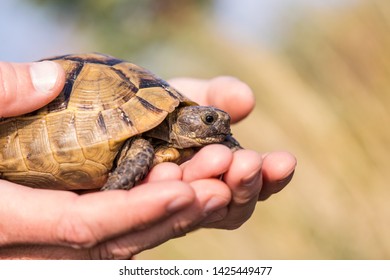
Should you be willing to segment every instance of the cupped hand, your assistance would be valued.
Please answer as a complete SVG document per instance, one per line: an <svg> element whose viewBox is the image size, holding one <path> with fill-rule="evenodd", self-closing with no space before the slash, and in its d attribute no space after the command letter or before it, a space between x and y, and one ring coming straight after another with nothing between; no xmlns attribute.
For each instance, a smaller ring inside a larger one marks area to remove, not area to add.
<svg viewBox="0 0 390 280"><path fill-rule="evenodd" d="M217 211L210 213L198 226L226 229L235 229L241 226L252 214L258 200L264 200L283 189L291 180L297 163L295 157L287 152L276 152L261 154L251 150L240 150L233 153L223 145L211 145L204 148L189 161L182 165L183 173L182 181L189 182L210 178L221 178L226 187L231 191L231 201L225 206L219 206ZM233 123L240 121L250 113L255 104L254 96L250 88L244 83L233 77L218 77L211 80L201 80L185 78L177 78L170 81L171 84L190 98L204 105L211 105L227 111L230 115ZM210 166L210 162L218 162L218 169L214 169Z"/></svg>
<svg viewBox="0 0 390 280"><path fill-rule="evenodd" d="M283 188L291 178L296 163L294 157L287 153L272 153L262 156L253 151L243 150L233 153L223 145L211 145L203 149L188 162L180 166L170 163L161 164L153 168L143 184L129 191L112 191L91 193L80 195L71 192L33 189L0 180L0 258L62 258L66 259L103 258L129 258L142 251L156 246L170 239L184 234L201 226L232 229L238 227L248 219L252 212L258 199L264 199ZM34 64L18 64L0 63L0 103L7 106L0 106L0 117L13 116L35 110L51 100L59 93L64 83L64 72L55 64L43 62ZM254 106L253 96L248 87L235 79L222 77L208 81L188 79L176 79L171 82L191 98L203 104L210 104L228 111L234 121L244 118ZM234 96L235 107L229 101ZM39 63L38 70L30 70ZM242 106L236 106L241 102Z"/></svg>

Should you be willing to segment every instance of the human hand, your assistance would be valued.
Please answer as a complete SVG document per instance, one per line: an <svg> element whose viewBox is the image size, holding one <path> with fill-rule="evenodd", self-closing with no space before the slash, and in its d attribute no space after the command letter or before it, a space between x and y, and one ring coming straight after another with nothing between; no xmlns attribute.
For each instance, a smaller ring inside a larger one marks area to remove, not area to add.
<svg viewBox="0 0 390 280"><path fill-rule="evenodd" d="M220 145L212 145L204 148L189 161L182 165L182 181L189 182L202 180L205 184L207 179L220 178L230 190L231 200L227 205L216 205L217 211L212 212L200 222L198 226L226 229L235 229L241 226L251 215L255 208L257 201L264 200L283 189L292 179L296 164L295 156L287 152L275 152L262 154L249 150L240 150L233 153ZM251 111L255 104L253 93L247 85L232 77L218 77L211 80L200 80L184 78L170 80L171 84L190 98L198 102L202 105L212 105L228 112L232 119L232 123L236 123L246 117Z"/></svg>
<svg viewBox="0 0 390 280"><path fill-rule="evenodd" d="M0 202L3 207L0 211L0 257L17 258L128 258L145 249L153 247L175 236L184 234L202 224L209 226L224 228L233 228L248 219L241 214L235 217L238 211L225 210L246 193L235 190L234 183L229 187L223 182L213 178L219 174L225 173L225 181L232 183L239 177L232 167L241 165L233 162L234 157L229 150L220 145L205 148L182 168L168 163L157 166L151 172L143 185L128 192L118 191L80 195L61 191L35 190L0 180L1 189ZM279 173L265 172L263 167L263 175L266 183L263 188L265 197L279 189L273 182ZM207 172L201 169L191 177L196 165L203 162L202 157L214 156L215 160L209 164ZM10 116L34 110L34 106L26 110L14 105L15 109L1 112L3 116ZM18 100L35 97L27 94L33 92L26 90L24 96L18 92ZM0 97L8 96L9 100L7 104L17 104L5 90ZM254 179L254 189L259 189L259 179ZM230 113L234 119L240 119L240 114ZM29 83L28 74L27 78L18 80ZM269 170L275 170L275 165L270 164ZM229 162L229 169L225 165L220 162ZM243 211L248 214L253 206ZM209 216L216 213L218 219ZM282 188L286 184L282 183L278 186ZM21 84L16 88L24 88ZM230 156L231 161L225 161ZM255 161L259 165L258 157ZM284 171L288 168L279 168ZM189 182L184 184L181 180Z"/></svg>
<svg viewBox="0 0 390 280"><path fill-rule="evenodd" d="M181 232L185 225L194 222L180 219L180 211L190 206L198 212L202 211L204 203L213 198L214 194L220 195L225 192L218 189L218 184L213 188L219 191L210 190L206 193L195 193L196 186L192 186L179 180L165 181L164 178L176 178L175 173L181 169L174 165L162 166L154 170L164 169L164 176L159 176L158 182L153 182L153 170L147 183L143 184L142 188L135 188L130 191L114 191L90 193L81 195L72 192L35 189L0 180L0 258L76 259L91 258L129 258L144 249L158 245ZM28 64L0 63L0 117L13 116L33 111L47 103L58 95L64 85L64 72L58 65L51 62ZM175 231L159 234L161 228L170 228Z"/></svg>

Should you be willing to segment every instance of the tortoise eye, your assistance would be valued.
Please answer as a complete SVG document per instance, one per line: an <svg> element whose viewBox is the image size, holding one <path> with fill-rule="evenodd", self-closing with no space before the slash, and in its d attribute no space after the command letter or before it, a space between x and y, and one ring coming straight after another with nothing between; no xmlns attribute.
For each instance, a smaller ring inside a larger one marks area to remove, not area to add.
<svg viewBox="0 0 390 280"><path fill-rule="evenodd" d="M204 116L202 117L204 118L202 118L205 124L211 125L212 124L216 121L217 117L213 114L208 114Z"/></svg>
<svg viewBox="0 0 390 280"><path fill-rule="evenodd" d="M208 115L208 117L207 115L205 119L206 121L206 122L211 124L212 123L214 122L214 117L210 115Z"/></svg>

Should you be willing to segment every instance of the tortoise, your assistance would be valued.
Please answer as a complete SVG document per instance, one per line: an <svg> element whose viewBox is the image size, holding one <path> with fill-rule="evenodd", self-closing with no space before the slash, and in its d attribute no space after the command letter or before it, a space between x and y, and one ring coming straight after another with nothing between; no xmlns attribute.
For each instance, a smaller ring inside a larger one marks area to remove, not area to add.
<svg viewBox="0 0 390 280"><path fill-rule="evenodd" d="M90 53L59 56L47 59L59 63L66 71L66 83L60 95L47 105L31 113L16 117L0 118L0 178L32 187L69 190L99 189L103 190L120 189L130 189L145 177L152 166L165 161L180 163L192 156L200 147L213 143L224 143L233 149L241 147L231 136L229 114L214 107L200 106L180 93L165 81L140 66L104 54Z"/></svg>

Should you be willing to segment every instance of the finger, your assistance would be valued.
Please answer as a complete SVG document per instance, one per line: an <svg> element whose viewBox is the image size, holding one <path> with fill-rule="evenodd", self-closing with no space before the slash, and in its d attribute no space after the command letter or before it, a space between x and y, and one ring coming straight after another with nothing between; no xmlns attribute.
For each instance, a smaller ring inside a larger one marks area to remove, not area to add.
<svg viewBox="0 0 390 280"><path fill-rule="evenodd" d="M217 178L228 170L231 163L233 159L233 154L227 146L216 144L212 144L214 145L209 145L203 148L190 160L181 165L183 169L183 180L187 182L191 182L197 180L207 178Z"/></svg>
<svg viewBox="0 0 390 280"><path fill-rule="evenodd" d="M92 258L107 259L128 259L144 250L152 248L178 236L182 236L197 227L199 222L212 212L218 209L225 208L231 199L229 190L224 183L216 179L197 180L191 184L196 194L196 200L192 205L176 213L167 219L160 222L149 228L135 232L130 233L126 235L106 242L94 248L90 249L90 254Z"/></svg>
<svg viewBox="0 0 390 280"><path fill-rule="evenodd" d="M257 152L249 150L240 150L234 153L234 157L229 169L225 174L223 178L226 183L230 188L232 193L232 199L230 203L227 215L218 221L216 219L221 213L216 213L217 217L214 215L202 222L202 226L230 229L235 229L241 226L252 214L255 208L262 185L261 169L262 167L262 158Z"/></svg>
<svg viewBox="0 0 390 280"><path fill-rule="evenodd" d="M233 123L237 122L244 118L253 110L255 103L255 99L252 91L248 85L235 78L231 77L218 77L211 80L209 86L207 93L207 98L208 104L216 107L226 111L230 114Z"/></svg>
<svg viewBox="0 0 390 280"><path fill-rule="evenodd" d="M67 247L51 245L34 244L32 245L18 245L3 247L0 250L0 260L21 260L19 259L28 260L58 260L62 259L67 260L75 259L73 260L91 259L87 250L80 250Z"/></svg>
<svg viewBox="0 0 390 280"><path fill-rule="evenodd" d="M189 98L195 101L201 105L211 105L207 103L207 94L209 86L210 81L205 79L183 78L176 78L168 80L169 84L171 85Z"/></svg>
<svg viewBox="0 0 390 280"><path fill-rule="evenodd" d="M0 117L8 117L27 113L35 110L45 105L55 98L59 94L63 87L65 82L65 73L61 66L51 61L44 61L33 63L12 63L0 62Z"/></svg>
<svg viewBox="0 0 390 280"><path fill-rule="evenodd" d="M287 152L275 152L264 155L263 162L262 172L264 183L263 187L259 196L259 200L264 200L276 193L282 190L291 180L293 176L297 162L296 158L291 154Z"/></svg>
<svg viewBox="0 0 390 280"><path fill-rule="evenodd" d="M202 105L214 106L223 110L229 113L232 119L232 123L237 122L246 117L252 110L255 104L254 94L248 85L233 77L222 76L209 80L204 80L185 78L178 78L170 80L171 85L173 86L190 98Z"/></svg>
<svg viewBox="0 0 390 280"><path fill-rule="evenodd" d="M171 180L181 180L182 178L182 169L176 164L168 162L164 162L164 163L157 164L156 166L151 169L147 176L144 180L143 183L152 182L157 182Z"/></svg>
<svg viewBox="0 0 390 280"><path fill-rule="evenodd" d="M190 185L177 181L173 181L148 184L142 187L137 187L129 191L111 191L92 193L79 196L71 192L31 189L7 182L2 180L0 200L0 220L8 222L0 224L0 231L3 237L0 242L6 244L37 243L70 246L75 248L92 246L98 242L125 232L150 226L154 223L169 216L192 203L194 199L194 193ZM13 219L8 219L11 212Z"/></svg>

